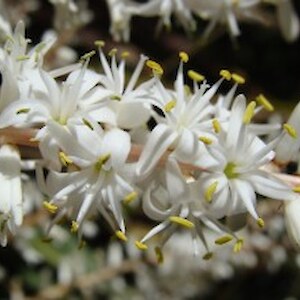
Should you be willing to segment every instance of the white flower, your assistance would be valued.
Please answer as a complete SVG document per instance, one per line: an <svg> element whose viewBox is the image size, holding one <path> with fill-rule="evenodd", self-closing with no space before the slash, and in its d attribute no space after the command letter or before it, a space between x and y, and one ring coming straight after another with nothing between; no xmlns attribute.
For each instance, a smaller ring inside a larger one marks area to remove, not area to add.
<svg viewBox="0 0 300 300"><path fill-rule="evenodd" d="M223 79L223 77L209 89L205 81L199 87L195 79L194 82L194 92L188 93L185 87L183 75L183 64L181 60L175 83L175 90L168 90L162 84L159 78L156 75L156 84L154 92L149 97L149 102L160 109L164 114L164 118L157 114L155 118L158 123L151 132L138 162L137 169L138 174L146 174L150 172L167 149L171 149L178 160L185 162L194 161L196 153L202 145L199 141L199 137L204 136L209 139L213 138L212 123L211 117L214 109L210 102L217 90ZM204 77L197 73L196 79Z"/></svg>
<svg viewBox="0 0 300 300"><path fill-rule="evenodd" d="M50 170L47 180L47 185L43 184L42 176L39 172L40 184L42 188L52 198L47 206L55 211L59 208L58 214L55 221L66 214L70 214L76 219L73 223L73 231L81 229L82 225L86 218L93 214L98 210L115 231L120 229L122 233L126 232L120 204L123 199L134 198L136 194L131 184L125 178L126 160L130 151L130 138L128 133L119 129L113 129L104 132L99 125L93 123L93 129L86 126L75 126L68 129L54 122L49 124L49 131L61 148L59 155L62 162L68 169L68 173L61 173Z"/></svg>
<svg viewBox="0 0 300 300"><path fill-rule="evenodd" d="M235 98L229 122L227 129L223 127L219 134L218 142L207 146L207 149L216 161L215 166L207 169L199 178L199 183L204 190L207 209L218 218L248 211L261 225L262 223L256 211L256 197L255 193L275 199L282 200L294 200L297 196L289 186L268 174L260 168L269 162L274 158L274 153L272 150L278 143L283 133L266 145L263 141L248 130L248 126L254 113L255 102L251 102L246 109L245 98L242 94Z"/></svg>
<svg viewBox="0 0 300 300"><path fill-rule="evenodd" d="M7 243L7 233L10 232L13 234L15 234L17 227L21 225L23 218L22 198L21 179L21 160L20 155L18 151L14 146L8 145L2 145L0 148L0 187L1 185L0 194L0 244L5 247Z"/></svg>
<svg viewBox="0 0 300 300"><path fill-rule="evenodd" d="M130 129L144 125L150 117L150 109L145 105L145 101L148 97L149 89L153 84L153 80L149 80L136 87L140 75L146 60L148 59L146 56L142 55L128 83L127 84L125 74L126 60L125 62L126 52L123 56L118 66L117 64L116 57L116 50L114 49L110 52L111 60L111 64L110 66L102 50L103 43L100 40L99 45L99 51L100 59L104 74L100 74L99 79L101 85L99 88L99 99L108 101L107 106L93 113L92 115L95 119L100 120L105 123L123 128Z"/></svg>

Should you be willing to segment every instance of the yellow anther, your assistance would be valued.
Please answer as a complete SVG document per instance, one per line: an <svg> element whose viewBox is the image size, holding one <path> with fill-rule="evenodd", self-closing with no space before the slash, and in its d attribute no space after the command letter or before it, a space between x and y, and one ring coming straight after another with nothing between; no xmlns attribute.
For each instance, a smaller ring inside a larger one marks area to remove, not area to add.
<svg viewBox="0 0 300 300"><path fill-rule="evenodd" d="M244 242L243 239L238 239L235 244L233 248L233 252L236 253L240 252L242 248Z"/></svg>
<svg viewBox="0 0 300 300"><path fill-rule="evenodd" d="M181 51L180 53L179 51L179 56L182 62L187 63L189 59L189 57L187 53L183 51Z"/></svg>
<svg viewBox="0 0 300 300"><path fill-rule="evenodd" d="M79 228L79 224L75 221L73 220L71 223L71 228L70 229L71 233L76 233L77 232Z"/></svg>
<svg viewBox="0 0 300 300"><path fill-rule="evenodd" d="M17 57L16 56L16 61L24 61L30 59L30 56L26 55L21 55Z"/></svg>
<svg viewBox="0 0 300 300"><path fill-rule="evenodd" d="M220 74L220 76L224 78L224 79L228 81L231 80L231 74L228 70L222 69L224 70L221 70L219 74Z"/></svg>
<svg viewBox="0 0 300 300"><path fill-rule="evenodd" d="M125 242L127 241L127 239L126 235L121 231L119 230L115 232L115 234L117 237L119 239Z"/></svg>
<svg viewBox="0 0 300 300"><path fill-rule="evenodd" d="M207 188L205 191L204 196L206 201L210 203L212 201L214 193L215 193L218 185L218 181L214 181L216 182L211 183Z"/></svg>
<svg viewBox="0 0 300 300"><path fill-rule="evenodd" d="M110 98L110 100L119 101L123 98L119 95L111 95Z"/></svg>
<svg viewBox="0 0 300 300"><path fill-rule="evenodd" d="M260 228L264 228L265 224L264 220L262 218L258 218L257 220L257 224Z"/></svg>
<svg viewBox="0 0 300 300"><path fill-rule="evenodd" d="M215 240L215 244L220 245L221 245L225 244L229 242L234 238L230 235L227 235L223 236Z"/></svg>
<svg viewBox="0 0 300 300"><path fill-rule="evenodd" d="M245 78L238 74L234 73L232 73L231 76L234 81L238 84L244 84L245 82Z"/></svg>
<svg viewBox="0 0 300 300"><path fill-rule="evenodd" d="M118 50L115 48L114 48L110 50L108 54L109 56L113 56L116 55L116 54Z"/></svg>
<svg viewBox="0 0 300 300"><path fill-rule="evenodd" d="M218 120L217 119L213 119L212 122L213 128L215 132L215 133L219 133L221 130L221 126Z"/></svg>
<svg viewBox="0 0 300 300"><path fill-rule="evenodd" d="M136 241L135 244L136 247L140 250L144 251L148 249L148 246L145 244L139 241Z"/></svg>
<svg viewBox="0 0 300 300"><path fill-rule="evenodd" d="M245 112L244 111L243 122L245 124L249 124L251 121L254 115L254 111L256 106L256 102L255 101L251 101L247 106Z"/></svg>
<svg viewBox="0 0 300 300"><path fill-rule="evenodd" d="M94 54L95 56L96 51L94 50L91 51L85 54L80 57L80 60L85 60L90 59Z"/></svg>
<svg viewBox="0 0 300 300"><path fill-rule="evenodd" d="M84 124L85 125L92 130L94 130L94 129L92 125L87 119L83 118L82 121Z"/></svg>
<svg viewBox="0 0 300 300"><path fill-rule="evenodd" d="M172 100L168 102L164 107L164 111L168 113L169 112L175 107L177 102L175 101L177 100Z"/></svg>
<svg viewBox="0 0 300 300"><path fill-rule="evenodd" d="M177 216L171 216L170 215L169 220L172 222L187 228L189 229L194 228L195 224L190 221L184 218Z"/></svg>
<svg viewBox="0 0 300 300"><path fill-rule="evenodd" d="M44 208L49 212L53 214L56 213L56 212L58 208L57 206L46 201L44 201L43 204Z"/></svg>
<svg viewBox="0 0 300 300"><path fill-rule="evenodd" d="M147 60L146 65L147 66L152 69L153 72L158 75L162 75L163 73L163 69L160 64L152 60Z"/></svg>
<svg viewBox="0 0 300 300"><path fill-rule="evenodd" d="M61 162L64 166L68 166L68 165L73 163L73 161L62 151L59 152L59 157Z"/></svg>
<svg viewBox="0 0 300 300"><path fill-rule="evenodd" d="M156 257L158 263L161 264L164 262L164 257L162 251L160 247L155 247L155 251Z"/></svg>
<svg viewBox="0 0 300 300"><path fill-rule="evenodd" d="M17 109L16 114L20 114L27 113L30 111L30 108L22 108L18 110Z"/></svg>
<svg viewBox="0 0 300 300"><path fill-rule="evenodd" d="M204 144L208 145L212 144L213 140L209 138L204 136L201 136L197 139L200 139L198 140L204 143Z"/></svg>
<svg viewBox="0 0 300 300"><path fill-rule="evenodd" d="M274 107L273 106L269 101L263 94L259 94L256 98L256 101L261 105L268 111L274 111Z"/></svg>
<svg viewBox="0 0 300 300"><path fill-rule="evenodd" d="M283 126L283 127L288 134L293 138L296 139L297 137L297 133L294 127L291 125L287 123L286 122Z"/></svg>
<svg viewBox="0 0 300 300"><path fill-rule="evenodd" d="M136 191L133 191L131 192L123 198L124 205L125 204L129 204L135 200L136 200L138 195Z"/></svg>
<svg viewBox="0 0 300 300"><path fill-rule="evenodd" d="M213 256L213 252L208 252L202 256L202 259L205 260L210 260Z"/></svg>
<svg viewBox="0 0 300 300"><path fill-rule="evenodd" d="M110 153L106 154L105 154L101 156L95 164L94 166L96 170L97 171L101 171L103 165L110 159L111 155Z"/></svg>
<svg viewBox="0 0 300 300"><path fill-rule="evenodd" d="M94 42L95 46L100 47L101 47L101 48L105 46L105 42L102 40L97 40Z"/></svg>
<svg viewBox="0 0 300 300"><path fill-rule="evenodd" d="M197 72L192 70L189 70L187 73L188 77L197 82L200 82L204 80L205 78L204 76Z"/></svg>
<svg viewBox="0 0 300 300"><path fill-rule="evenodd" d="M300 193L300 186L295 186L293 189L294 192L299 193Z"/></svg>
<svg viewBox="0 0 300 300"><path fill-rule="evenodd" d="M130 52L128 51L123 51L121 54L121 58L125 59L126 58L130 56Z"/></svg>

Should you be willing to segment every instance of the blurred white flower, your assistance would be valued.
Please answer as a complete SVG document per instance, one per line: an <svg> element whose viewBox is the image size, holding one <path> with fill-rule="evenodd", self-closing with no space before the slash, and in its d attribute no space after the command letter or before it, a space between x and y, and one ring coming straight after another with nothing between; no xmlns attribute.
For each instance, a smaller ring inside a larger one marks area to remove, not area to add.
<svg viewBox="0 0 300 300"><path fill-rule="evenodd" d="M285 203L285 218L286 228L291 241L298 250L300 249L300 198L293 201L289 201Z"/></svg>

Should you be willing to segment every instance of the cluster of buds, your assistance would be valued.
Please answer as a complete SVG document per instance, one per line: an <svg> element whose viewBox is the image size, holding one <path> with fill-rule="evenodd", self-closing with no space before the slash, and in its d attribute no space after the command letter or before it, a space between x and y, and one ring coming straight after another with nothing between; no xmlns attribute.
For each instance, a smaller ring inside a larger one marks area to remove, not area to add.
<svg viewBox="0 0 300 300"><path fill-rule="evenodd" d="M298 143L296 129L290 124L257 124L252 122L253 117L263 110L274 111L272 104L261 94L248 104L244 95L237 93L238 86L245 83L245 79L238 74L225 70L220 70L220 79L210 86L204 76L195 70L184 70L185 64L189 59L188 53L179 52L179 66L173 88L167 88L162 81L164 72L161 65L145 56L141 56L129 80L125 79L127 53L122 53L118 61L117 49L112 49L106 57L103 50L104 41L96 41L102 72L96 72L88 67L93 51L82 56L79 63L56 70L46 71L43 67L43 56L52 44L45 41L28 51L23 22L19 22L14 33L0 51L0 68L2 76L0 95L0 239L2 246L6 245L8 232L15 233L23 219L22 170L30 165L35 169L38 186L45 197L44 208L54 215L47 231L63 218L69 219L71 231L83 239L84 227L87 220L99 213L110 226L117 237L126 243L127 239L123 207L139 199L144 215L159 223L136 243L137 249L146 250L148 241L159 233L161 238L155 250L159 261L163 259L162 248L175 231L183 229L191 233L195 254L199 253L199 247L205 247L207 253L202 257L207 260L213 255L203 229L209 228L220 235L214 243L220 245L233 241L233 249L236 253L242 249L243 239L234 230L233 220L236 215L250 215L260 227L264 227L264 221L257 211L257 195L263 196L299 205L298 187L291 181L281 179L281 174L271 173L270 166L276 157L276 150ZM19 153L18 146L24 145L40 150L38 158L35 151L29 152L30 163ZM295 241L299 239L297 226L292 209L292 216L287 223ZM226 94L221 94L217 91L225 80L232 86ZM145 65L151 72L150 78L138 84ZM263 140L262 136L274 136L268 143ZM192 88L185 84L187 76L192 83ZM68 74L63 81L56 79L63 74Z"/></svg>

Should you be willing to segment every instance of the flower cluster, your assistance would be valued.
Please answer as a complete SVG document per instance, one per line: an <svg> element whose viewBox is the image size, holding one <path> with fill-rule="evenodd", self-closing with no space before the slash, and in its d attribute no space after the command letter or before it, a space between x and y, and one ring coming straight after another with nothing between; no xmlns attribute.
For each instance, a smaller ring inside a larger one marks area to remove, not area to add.
<svg viewBox="0 0 300 300"><path fill-rule="evenodd" d="M123 40L128 41L130 37L130 22L133 16L146 17L159 17L158 30L163 26L167 28L171 27L171 21L174 15L177 22L184 27L186 31L191 32L195 31L197 27L197 17L209 22L203 33L204 39L208 38L218 25L225 25L231 37L237 37L240 33L240 28L238 20L265 23L265 16L270 6L275 7L277 13L275 13L280 31L285 39L290 42L295 40L299 34L299 20L294 8L291 0L149 0L144 3L126 0L106 0L110 11L111 23L110 31L116 41Z"/></svg>
<svg viewBox="0 0 300 300"><path fill-rule="evenodd" d="M2 76L0 99L0 180L1 188L0 211L0 238L2 246L6 244L8 231L14 233L21 224L23 216L22 171L25 162L20 155L15 144L38 145L41 157L35 161L36 177L39 187L47 199L43 206L54 216L48 229L65 217L69 219L72 232L77 232L82 240L85 222L99 213L110 226L117 237L123 241L127 240L123 207L140 198L143 212L152 220L159 223L135 244L141 250L147 250L147 241L157 234L163 233L156 250L159 262L163 259L162 248L175 231L182 229L190 231L193 242L195 254L199 253L199 243L206 249L205 260L213 256L205 235L207 227L220 236L214 242L220 245L234 240L233 250L238 253L244 241L235 231L233 225L235 216L250 214L261 228L265 224L256 207L257 195L290 202L300 201L292 187L267 171L267 166L274 160L276 147L280 147L283 140L290 146L297 134L291 124L252 124L252 118L262 110L273 111L273 106L262 94L248 104L243 94L235 95L239 85L244 84L245 78L227 70L220 70L220 79L210 86L204 76L194 70L184 71L185 65L189 58L186 52L179 52L179 66L173 88L166 87L162 81L164 69L157 63L142 54L130 79L126 79L126 51L119 56L116 49L112 49L107 57L103 51L104 41L96 41L102 72L95 72L88 67L93 51L82 56L79 63L59 70L46 71L43 67L43 58L53 41L43 42L28 51L23 22L19 22L13 35L9 37L0 54L0 65ZM25 131L35 130L30 139L11 136L12 128ZM224 95L218 94L218 90L225 80L232 83L230 90ZM145 66L150 70L152 77L140 83L140 76ZM271 133L277 136L267 144L262 137ZM56 80L56 76L69 73L63 81ZM187 76L192 83L192 89L186 84Z"/></svg>

